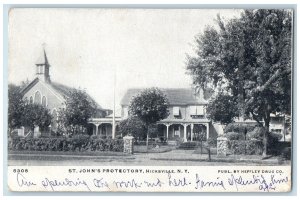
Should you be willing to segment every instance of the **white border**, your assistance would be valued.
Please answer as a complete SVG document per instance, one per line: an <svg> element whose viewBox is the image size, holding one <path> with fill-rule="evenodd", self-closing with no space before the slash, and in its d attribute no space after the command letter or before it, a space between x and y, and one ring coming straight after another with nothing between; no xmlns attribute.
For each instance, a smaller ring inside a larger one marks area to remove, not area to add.
<svg viewBox="0 0 300 200"><path fill-rule="evenodd" d="M233 4L238 4L242 6L244 5L249 7L249 3L256 4L294 4L298 5L298 1L294 0L287 0L283 1L275 0L253 0L250 2L242 2L237 0L225 1L227 2L213 0L207 1L188 0L184 1L174 0L171 3L174 4L198 4L200 3L213 5L214 4L218 7L220 3L224 5ZM126 2L118 0L105 0L101 1L87 0L74 0L70 3L77 4L91 4L125 4L123 3L132 4L170 4L170 1L164 0L140 1L136 0L126 1ZM67 4L71 2L67 0L53 0L51 1L47 0L42 2L39 0L33 0L24 2L24 0L4 0L1 7L1 12L2 14L0 18L2 25L1 27L3 28L3 4L41 4L48 4L49 8L52 6L49 4ZM208 196L203 198L210 199L215 198L230 199L240 199L240 196L236 196L232 197L228 196L218 195L220 197ZM1 127L3 127L4 118L3 117L4 111L3 107L4 97L0 94L1 104L1 109L2 113L1 118ZM18 194L22 196L12 196L8 197L6 196L2 199L29 199L28 197L23 197L24 194ZM174 199L183 199L184 196L177 194L166 194L169 195L177 195L170 198ZM135 195L134 197L124 194L126 199L140 199L141 197ZM270 196L265 196L262 198L269 199L282 199L281 196L274 197ZM112 197L110 196L100 197L94 196L88 198L95 199L103 198L107 199ZM295 85L297 89L297 94L295 94L295 103L298 96L300 88ZM145 199L149 199L158 198L155 196L150 196L141 198ZM80 195L71 197L74 199L80 199L84 198ZM3 182L0 182L0 189L3 196ZM3 64L3 47L0 51L1 56L1 60ZM196 199L202 198L197 196L190 196L187 198ZM251 196L244 196L241 198L250 199L256 198ZM1 32L1 40L2 44L4 43L3 38L3 29ZM2 94L3 94L3 82L2 80L0 86ZM299 15L297 15L297 24L296 28L299 27ZM42 197L34 196L29 198L32 199L39 199ZM283 198L296 199L299 197L293 196ZM2 79L3 81L3 66L0 71ZM45 196L42 198L48 199L52 199L52 196ZM296 74L296 77L299 77L299 70L295 70ZM1 165L3 168L3 158L1 155ZM295 112L298 113L298 108L294 106ZM295 161L300 160L298 153ZM297 51L297 59L299 56L299 51ZM61 199L65 199L65 197L58 197ZM299 39L297 42L297 47L299 44ZM297 142L299 145L299 136ZM299 122L298 117L296 122ZM1 153L3 153L2 150L1 148ZM298 169L293 169L296 171ZM120 196L116 198L121 198ZM3 173L3 170L0 171ZM298 178L299 181L299 173Z"/></svg>

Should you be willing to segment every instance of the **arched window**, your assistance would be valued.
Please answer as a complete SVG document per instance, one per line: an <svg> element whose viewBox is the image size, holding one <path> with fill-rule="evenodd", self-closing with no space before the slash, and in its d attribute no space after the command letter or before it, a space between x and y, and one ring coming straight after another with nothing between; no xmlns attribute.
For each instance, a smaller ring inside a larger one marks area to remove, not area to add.
<svg viewBox="0 0 300 200"><path fill-rule="evenodd" d="M53 116L51 126L53 131L56 131L57 129L57 125L58 115L56 109L53 109L52 114L52 118Z"/></svg>
<svg viewBox="0 0 300 200"><path fill-rule="evenodd" d="M33 98L34 97L30 96L30 101L29 101L32 105L33 101Z"/></svg>
<svg viewBox="0 0 300 200"><path fill-rule="evenodd" d="M34 103L40 104L41 102L41 94L38 90L35 94L34 101Z"/></svg>
<svg viewBox="0 0 300 200"><path fill-rule="evenodd" d="M47 106L46 97L44 95L42 98L42 106L46 107Z"/></svg>

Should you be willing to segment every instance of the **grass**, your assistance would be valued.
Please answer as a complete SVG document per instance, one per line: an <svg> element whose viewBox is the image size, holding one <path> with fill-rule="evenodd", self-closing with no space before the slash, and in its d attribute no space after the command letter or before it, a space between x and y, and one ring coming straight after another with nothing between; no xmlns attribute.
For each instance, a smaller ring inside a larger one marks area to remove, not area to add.
<svg viewBox="0 0 300 200"><path fill-rule="evenodd" d="M175 147L167 146L159 146L159 148L151 147L149 145L148 150L148 152L146 146L144 145L135 145L134 148L134 153L162 153L171 151L176 148Z"/></svg>

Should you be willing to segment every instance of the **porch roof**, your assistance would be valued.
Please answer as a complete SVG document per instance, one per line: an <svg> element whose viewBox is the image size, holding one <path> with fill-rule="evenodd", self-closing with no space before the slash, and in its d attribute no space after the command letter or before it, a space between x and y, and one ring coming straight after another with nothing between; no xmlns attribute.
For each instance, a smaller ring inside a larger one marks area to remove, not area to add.
<svg viewBox="0 0 300 200"><path fill-rule="evenodd" d="M161 124L173 123L171 124L179 123L177 124L192 123L196 124L199 123L208 123L212 122L208 119L166 119L162 120L156 123Z"/></svg>
<svg viewBox="0 0 300 200"><path fill-rule="evenodd" d="M87 121L90 123L113 123L113 118L109 118L107 117L105 118L91 118ZM122 120L121 117L116 117L115 120L115 122L120 122Z"/></svg>

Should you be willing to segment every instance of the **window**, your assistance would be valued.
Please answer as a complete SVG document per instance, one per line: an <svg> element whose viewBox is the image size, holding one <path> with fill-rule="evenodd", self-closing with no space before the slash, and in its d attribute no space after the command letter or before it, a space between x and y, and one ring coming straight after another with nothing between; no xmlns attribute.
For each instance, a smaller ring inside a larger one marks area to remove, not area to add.
<svg viewBox="0 0 300 200"><path fill-rule="evenodd" d="M190 115L193 116L199 116L204 115L204 106L190 106Z"/></svg>
<svg viewBox="0 0 300 200"><path fill-rule="evenodd" d="M197 115L197 107L195 106L190 106L190 115Z"/></svg>
<svg viewBox="0 0 300 200"><path fill-rule="evenodd" d="M46 97L44 95L42 98L42 104L45 108L47 106L46 99Z"/></svg>
<svg viewBox="0 0 300 200"><path fill-rule="evenodd" d="M204 115L204 107L202 106L197 106L197 115Z"/></svg>
<svg viewBox="0 0 300 200"><path fill-rule="evenodd" d="M180 111L179 107L173 107L173 115L175 116L179 116L180 115Z"/></svg>
<svg viewBox="0 0 300 200"><path fill-rule="evenodd" d="M38 90L35 94L34 101L34 103L40 104L41 102L41 94Z"/></svg>
<svg viewBox="0 0 300 200"><path fill-rule="evenodd" d="M30 101L29 101L32 105L33 101L33 98L34 97L30 96Z"/></svg>

